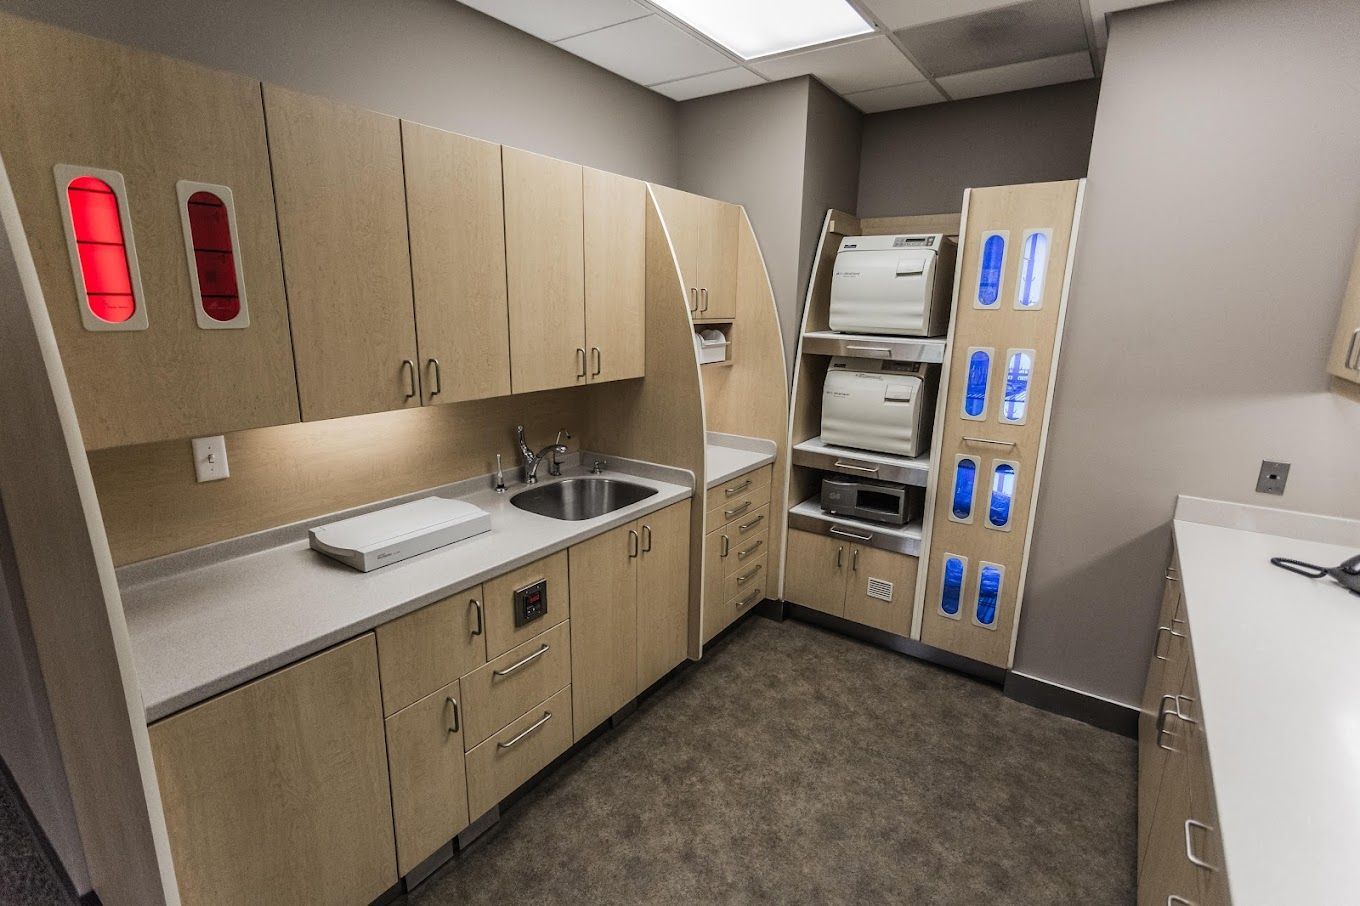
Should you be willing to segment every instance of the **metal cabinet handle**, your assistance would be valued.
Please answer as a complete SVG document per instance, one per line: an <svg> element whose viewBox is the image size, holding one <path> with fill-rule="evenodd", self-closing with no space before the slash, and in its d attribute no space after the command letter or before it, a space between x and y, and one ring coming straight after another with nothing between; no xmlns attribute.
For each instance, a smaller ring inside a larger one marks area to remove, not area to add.
<svg viewBox="0 0 1360 906"><path fill-rule="evenodd" d="M842 568L843 562L843 556L844 550L843 546L838 546L836 558L836 568L838 569Z"/></svg>
<svg viewBox="0 0 1360 906"><path fill-rule="evenodd" d="M1187 819L1184 824L1185 832L1185 845L1186 857L1193 865L1212 872L1218 872L1218 867L1211 864L1198 857L1194 851L1192 829L1198 828L1206 833L1214 833L1214 828L1202 822L1192 819Z"/></svg>
<svg viewBox="0 0 1360 906"><path fill-rule="evenodd" d="M642 525L642 553L651 552L653 547L652 538L652 531L649 525Z"/></svg>
<svg viewBox="0 0 1360 906"><path fill-rule="evenodd" d="M413 398L417 395L416 370L414 361L410 359L404 359L402 362L402 369L406 375L408 383L408 389L404 398L408 400Z"/></svg>
<svg viewBox="0 0 1360 906"><path fill-rule="evenodd" d="M872 541L873 534L863 535L848 531L837 526L833 525L827 530L831 534L859 541L866 542Z"/></svg>
<svg viewBox="0 0 1360 906"><path fill-rule="evenodd" d="M1360 348L1360 328L1358 328L1352 333L1344 361L1345 367L1355 370L1360 370L1360 356L1357 352Z"/></svg>
<svg viewBox="0 0 1360 906"><path fill-rule="evenodd" d="M1154 658L1161 661L1168 661L1170 656L1159 654L1163 633L1168 633L1175 638L1184 639L1185 635L1175 631L1172 626L1159 626L1156 642L1154 646Z"/></svg>
<svg viewBox="0 0 1360 906"><path fill-rule="evenodd" d="M476 616L476 627L471 633L472 636L478 636L484 634L484 611L482 603L477 598L471 598L468 603L474 608Z"/></svg>
<svg viewBox="0 0 1360 906"><path fill-rule="evenodd" d="M749 478L740 483L724 490L725 496L730 497L740 493L751 486L753 479Z"/></svg>
<svg viewBox="0 0 1360 906"><path fill-rule="evenodd" d="M452 708L452 724L448 729L448 734L451 735L458 733L461 727L461 719L459 702L451 697L446 697L446 704Z"/></svg>
<svg viewBox="0 0 1360 906"><path fill-rule="evenodd" d="M493 676L501 677L510 675L543 655L550 649L550 645L544 642L539 650L527 656L513 665L502 670L493 670Z"/></svg>
<svg viewBox="0 0 1360 906"><path fill-rule="evenodd" d="M757 588L745 597L736 602L735 607L738 609L749 605L759 598L763 592L763 588Z"/></svg>
<svg viewBox="0 0 1360 906"><path fill-rule="evenodd" d="M585 378L587 373L586 358L586 352L584 348L578 347L576 351L578 362L578 370L576 376L578 378Z"/></svg>
<svg viewBox="0 0 1360 906"><path fill-rule="evenodd" d="M720 558L724 558L728 556L730 551L730 538L724 533L720 538Z"/></svg>
<svg viewBox="0 0 1360 906"><path fill-rule="evenodd" d="M702 302L700 312L707 312L709 307L709 292L707 288L701 288L700 291Z"/></svg>
<svg viewBox="0 0 1360 906"><path fill-rule="evenodd" d="M1171 753L1179 753L1180 750L1163 743L1163 736L1172 734L1168 734L1165 726L1166 718L1173 714L1165 706L1168 701L1174 702L1177 697L1173 694L1165 694L1160 697L1157 718L1155 723L1156 735L1155 739L1157 747Z"/></svg>
<svg viewBox="0 0 1360 906"><path fill-rule="evenodd" d="M893 350L889 347L883 346L868 346L853 344L847 344L845 348L847 352L851 352L881 354L885 357L891 356Z"/></svg>
<svg viewBox="0 0 1360 906"><path fill-rule="evenodd" d="M1167 896L1166 906L1196 906L1196 904L1192 901L1175 894L1172 894Z"/></svg>
<svg viewBox="0 0 1360 906"><path fill-rule="evenodd" d="M858 568L858 558L859 550L858 546L852 546L851 551L851 570L857 572Z"/></svg>
<svg viewBox="0 0 1360 906"><path fill-rule="evenodd" d="M630 529L628 532L629 537L628 556L630 559L635 558L639 555L639 534L634 530Z"/></svg>
<svg viewBox="0 0 1360 906"><path fill-rule="evenodd" d="M730 519L740 515L748 510L753 502L749 500L736 507L724 511L725 518Z"/></svg>
<svg viewBox="0 0 1360 906"><path fill-rule="evenodd" d="M863 472L869 474L875 475L879 474L879 468L865 466L853 463L848 463L838 459L834 463L834 467Z"/></svg>
<svg viewBox="0 0 1360 906"><path fill-rule="evenodd" d="M743 560L753 553L764 544L764 539L762 539L757 541L745 550L738 553L738 560Z"/></svg>
<svg viewBox="0 0 1360 906"><path fill-rule="evenodd" d="M510 740L505 742L497 741L497 749L507 749L511 748L530 735L542 727L552 716L552 712L546 710L544 714L540 719Z"/></svg>
<svg viewBox="0 0 1360 906"><path fill-rule="evenodd" d="M593 368L591 375L596 377L600 375L602 371L602 355L600 347L591 346L593 364Z"/></svg>
<svg viewBox="0 0 1360 906"><path fill-rule="evenodd" d="M758 574L762 569L764 564L759 564L745 575L738 576L736 581L738 585L744 585Z"/></svg>
<svg viewBox="0 0 1360 906"><path fill-rule="evenodd" d="M739 531L744 534L763 521L765 517L764 514L760 514L750 521L739 526Z"/></svg>
<svg viewBox="0 0 1360 906"><path fill-rule="evenodd" d="M1187 702L1194 703L1196 699L1180 694L1174 696L1176 705L1174 715L1177 719L1190 724L1197 724L1200 722L1182 710L1182 704Z"/></svg>
<svg viewBox="0 0 1360 906"><path fill-rule="evenodd" d="M441 366L438 358L430 357L427 362L427 366L433 366L434 387L430 392L431 399L442 391L442 381Z"/></svg>
<svg viewBox="0 0 1360 906"><path fill-rule="evenodd" d="M966 443L970 443L999 446L1009 448L1014 448L1017 444L1013 441L1001 441L970 436L965 436L961 439Z"/></svg>
<svg viewBox="0 0 1360 906"><path fill-rule="evenodd" d="M698 290L693 287L689 288L691 302L688 306L689 311L692 313L697 313L699 308L698 295Z"/></svg>

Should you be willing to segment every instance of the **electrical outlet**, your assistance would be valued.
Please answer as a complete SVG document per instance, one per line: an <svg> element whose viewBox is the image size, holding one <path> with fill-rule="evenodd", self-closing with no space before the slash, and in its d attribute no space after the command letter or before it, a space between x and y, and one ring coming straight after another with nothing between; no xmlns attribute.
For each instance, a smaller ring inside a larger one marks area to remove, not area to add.
<svg viewBox="0 0 1360 906"><path fill-rule="evenodd" d="M1268 461L1262 461L1256 488L1257 493L1277 495L1283 495L1290 470L1290 464L1286 462Z"/></svg>
<svg viewBox="0 0 1360 906"><path fill-rule="evenodd" d="M222 435L210 437L196 438L191 441L196 477L199 483L229 478L229 471L225 439Z"/></svg>

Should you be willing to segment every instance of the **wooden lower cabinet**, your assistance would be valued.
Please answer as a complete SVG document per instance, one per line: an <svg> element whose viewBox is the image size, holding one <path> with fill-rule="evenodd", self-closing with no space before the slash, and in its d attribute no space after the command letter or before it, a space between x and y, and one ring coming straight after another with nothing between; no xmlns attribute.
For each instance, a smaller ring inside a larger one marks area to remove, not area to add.
<svg viewBox="0 0 1360 906"><path fill-rule="evenodd" d="M470 815L480 817L570 747L573 741L572 716L572 688L568 686L538 706L530 710L491 737L467 752L466 758Z"/></svg>
<svg viewBox="0 0 1360 906"><path fill-rule="evenodd" d="M480 743L528 708L571 683L572 656L571 621L566 621L496 658L461 679L461 687L464 700L465 746L470 748Z"/></svg>
<svg viewBox="0 0 1360 906"><path fill-rule="evenodd" d="M181 898L185 904L250 904L277 903L350 904L370 902L396 883L398 874L375 640L369 633L151 725L150 738Z"/></svg>
<svg viewBox="0 0 1360 906"><path fill-rule="evenodd" d="M391 715L421 698L432 690L450 683L486 662L485 618L482 585L456 594L378 627L376 633L385 713Z"/></svg>
<svg viewBox="0 0 1360 906"><path fill-rule="evenodd" d="M483 586L486 626L486 656L493 659L541 634L551 627L567 619L571 609L567 551L561 551L485 582ZM547 611L543 616L523 626L515 626L513 603L514 592L541 580L546 580Z"/></svg>
<svg viewBox="0 0 1360 906"><path fill-rule="evenodd" d="M690 528L691 505L687 501L672 505L639 520L642 544L638 565L636 619L637 649L637 691L641 693L686 659L688 652L689 624Z"/></svg>
<svg viewBox="0 0 1360 906"><path fill-rule="evenodd" d="M469 821L459 685L456 680L386 719L386 730L399 875L406 875L468 825Z"/></svg>
<svg viewBox="0 0 1360 906"><path fill-rule="evenodd" d="M850 568L847 579L844 614L846 619L902 636L908 636L911 630L918 563L917 558L855 544L850 549Z"/></svg>
<svg viewBox="0 0 1360 906"><path fill-rule="evenodd" d="M833 537L791 529L788 533L784 592L785 600L836 616L845 616L846 579L849 563L849 543Z"/></svg>

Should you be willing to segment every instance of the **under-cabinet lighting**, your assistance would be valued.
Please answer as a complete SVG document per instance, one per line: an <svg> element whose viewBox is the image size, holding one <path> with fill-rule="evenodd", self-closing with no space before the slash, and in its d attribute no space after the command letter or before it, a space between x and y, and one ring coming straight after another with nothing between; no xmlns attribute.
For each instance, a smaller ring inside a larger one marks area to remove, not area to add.
<svg viewBox="0 0 1360 906"><path fill-rule="evenodd" d="M651 0L655 4L744 59L752 59L872 32L874 28L845 0Z"/></svg>

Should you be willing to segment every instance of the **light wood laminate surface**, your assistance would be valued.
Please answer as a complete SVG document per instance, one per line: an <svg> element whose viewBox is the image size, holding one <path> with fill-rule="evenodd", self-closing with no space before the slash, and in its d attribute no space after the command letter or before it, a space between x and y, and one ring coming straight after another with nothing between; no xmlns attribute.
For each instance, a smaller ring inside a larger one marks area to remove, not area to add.
<svg viewBox="0 0 1360 906"><path fill-rule="evenodd" d="M574 738L580 739L637 695L638 658L637 565L641 542L637 521L573 546L569 551L570 580L573 605L571 667Z"/></svg>
<svg viewBox="0 0 1360 906"><path fill-rule="evenodd" d="M590 382L599 382L642 377L645 369L646 234L645 223L646 186L641 181L591 168L584 168L584 208L585 322Z"/></svg>
<svg viewBox="0 0 1360 906"><path fill-rule="evenodd" d="M528 780L572 744L571 688L567 687L529 711L467 753L466 758L470 814L479 817Z"/></svg>
<svg viewBox="0 0 1360 906"><path fill-rule="evenodd" d="M849 565L850 543L832 537L791 529L788 533L787 563L788 567L785 579L785 600L837 616L845 616L845 609L847 572Z"/></svg>
<svg viewBox="0 0 1360 906"><path fill-rule="evenodd" d="M568 578L568 553L564 550L516 569L484 583L484 603L486 611L487 657L493 659L537 636L558 623L568 618L570 609L570 588ZM545 615L522 627L516 627L514 621L513 592L541 580L547 580L547 611Z"/></svg>
<svg viewBox="0 0 1360 906"><path fill-rule="evenodd" d="M464 739L466 747L473 748L524 711L570 684L572 676L571 634L570 621L566 621L519 645L462 678L461 683L465 719Z"/></svg>
<svg viewBox="0 0 1360 906"><path fill-rule="evenodd" d="M435 689L448 684L486 662L485 620L482 586L477 586L377 627L376 632L385 714L390 715L406 707Z"/></svg>
<svg viewBox="0 0 1360 906"><path fill-rule="evenodd" d="M468 825L469 820L463 739L458 684L456 680L386 719L386 732L399 874L406 875Z"/></svg>
<svg viewBox="0 0 1360 906"><path fill-rule="evenodd" d="M642 544L637 569L636 637L637 641L637 692L643 692L686 658L689 629L690 520L691 507L689 502L681 502L639 519L638 523Z"/></svg>

